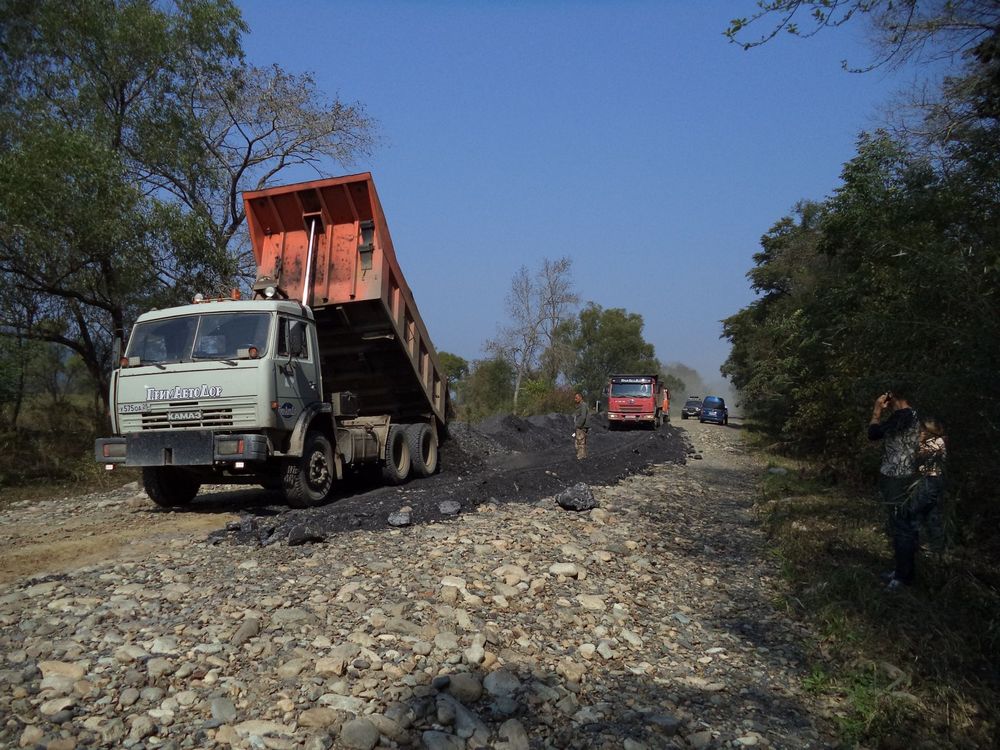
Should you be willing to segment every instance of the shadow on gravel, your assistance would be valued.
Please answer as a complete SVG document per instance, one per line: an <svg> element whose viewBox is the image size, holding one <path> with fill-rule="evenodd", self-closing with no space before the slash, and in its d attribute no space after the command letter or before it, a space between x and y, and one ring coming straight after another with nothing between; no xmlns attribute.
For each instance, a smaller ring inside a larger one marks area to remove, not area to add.
<svg viewBox="0 0 1000 750"><path fill-rule="evenodd" d="M578 462L575 457L572 416L553 414L524 418L509 415L494 417L476 425L454 424L449 427L450 438L441 445L441 469L438 474L399 486L373 486L355 478L342 484L338 498L321 507L294 510L286 508L277 494L251 489L200 495L187 510L195 512L238 512L245 516L241 523L211 534L212 540L246 544L284 543L293 529L305 527L319 537L348 531L390 528L389 515L408 507L409 525L437 523L486 503L534 503L579 482L594 485L610 485L655 463L684 463L687 444L683 431L667 424L658 430L642 429L609 431L604 416L596 415L588 440L588 458Z"/></svg>
<svg viewBox="0 0 1000 750"><path fill-rule="evenodd" d="M413 724L415 731L463 731L478 746L486 746L505 720L516 718L524 727L532 746L575 748L620 747L628 740L650 748L718 747L716 742L703 737L699 742L684 739L705 731L709 725L679 717L719 714L732 717L731 724L741 723L744 736L752 731L766 736L772 747L787 748L826 747L816 740L807 709L798 702L778 694L781 686L744 684L722 686L706 678L704 688L692 687L677 681L667 686L640 675L602 674L595 690L587 676L579 683L569 683L563 676L541 670L537 663L509 662L502 670L517 679L502 678L504 690L493 696L485 689L479 699L460 701L453 695L449 677L437 677L431 694L409 699L404 704L416 717ZM468 671L479 684L501 683L496 673L476 668ZM441 727L438 717L440 710L457 714L453 727ZM580 656L567 649L562 655L579 660ZM555 700L557 711L539 704ZM441 742L432 746L453 747ZM693 677L688 680L697 684L700 678Z"/></svg>
<svg viewBox="0 0 1000 750"><path fill-rule="evenodd" d="M188 506L165 508L155 507L149 511L154 514L165 513L231 514L235 512L250 512L258 516L275 516L281 514L284 501L281 493L268 490L248 488L221 492L210 492L201 494Z"/></svg>

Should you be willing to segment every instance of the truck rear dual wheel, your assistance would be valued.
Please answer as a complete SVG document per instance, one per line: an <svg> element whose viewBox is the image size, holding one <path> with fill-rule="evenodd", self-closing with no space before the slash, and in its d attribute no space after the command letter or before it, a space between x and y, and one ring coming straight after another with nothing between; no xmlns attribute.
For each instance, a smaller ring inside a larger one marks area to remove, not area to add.
<svg viewBox="0 0 1000 750"><path fill-rule="evenodd" d="M197 494L201 486L199 482L184 470L176 467L164 466L144 467L142 471L143 485L148 496L158 505L162 507L179 507L188 505Z"/></svg>
<svg viewBox="0 0 1000 750"><path fill-rule="evenodd" d="M435 433L428 424L418 423L407 426L405 430L413 474L419 477L427 477L437 472L439 456L438 451L438 443Z"/></svg>
<svg viewBox="0 0 1000 750"><path fill-rule="evenodd" d="M406 481L411 469L411 455L406 433L406 425L391 425L388 434L382 472L386 484L399 485Z"/></svg>
<svg viewBox="0 0 1000 750"><path fill-rule="evenodd" d="M304 508L320 504L326 501L332 491L336 475L332 446L326 435L317 431L310 431L306 436L302 457L293 458L286 464L283 479L283 485L286 502L291 508Z"/></svg>

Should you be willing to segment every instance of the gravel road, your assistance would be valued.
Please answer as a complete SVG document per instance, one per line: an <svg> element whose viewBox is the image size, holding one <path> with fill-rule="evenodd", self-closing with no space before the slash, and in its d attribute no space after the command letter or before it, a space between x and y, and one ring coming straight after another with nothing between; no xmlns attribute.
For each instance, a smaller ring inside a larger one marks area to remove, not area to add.
<svg viewBox="0 0 1000 750"><path fill-rule="evenodd" d="M592 431L590 460L576 463L565 417L498 421L454 434L441 475L402 487L359 490L323 508L289 512L264 491L232 488L206 493L185 513L159 510L132 487L108 494L5 507L0 518L0 748L242 748L303 749L397 747L460 748L591 748L834 747L830 718L838 707L817 704L801 684L807 673L800 645L807 634L772 605L782 591L750 512L757 468L741 447L739 428L676 421L657 433ZM582 481L599 506L583 513L562 509L552 495ZM320 542L291 545L289 536L304 529Z"/></svg>

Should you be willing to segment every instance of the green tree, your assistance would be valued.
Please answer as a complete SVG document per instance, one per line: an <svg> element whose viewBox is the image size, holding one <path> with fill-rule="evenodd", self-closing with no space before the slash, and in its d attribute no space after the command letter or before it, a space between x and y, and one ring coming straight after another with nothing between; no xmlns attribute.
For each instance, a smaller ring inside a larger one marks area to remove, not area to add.
<svg viewBox="0 0 1000 750"><path fill-rule="evenodd" d="M723 335L731 339L732 349L721 370L741 394L745 414L753 419L775 439L786 437L791 429L789 419L797 404L794 386L798 379L805 380L822 372L825 349L811 347L803 308L814 300L825 278L829 262L817 249L821 235L818 228L823 208L817 203L803 202L796 207L796 216L782 218L761 240L762 250L754 256L755 267L748 273L752 288L762 296L746 308L723 321Z"/></svg>
<svg viewBox="0 0 1000 750"><path fill-rule="evenodd" d="M35 386L32 382L34 374L39 370L38 364L43 356L45 344L16 337L12 337L4 340L4 346L0 346L0 432L9 429L15 432L18 428L27 394Z"/></svg>
<svg viewBox="0 0 1000 750"><path fill-rule="evenodd" d="M458 390L463 380L469 373L469 364L467 360L457 355L441 350L437 355L446 380L448 392L448 406L449 418L455 414L455 403L458 396Z"/></svg>
<svg viewBox="0 0 1000 750"><path fill-rule="evenodd" d="M468 376L458 385L459 414L462 419L470 422L480 420L491 415L511 412L513 404L514 384L515 373L509 362L503 358L495 357L474 362Z"/></svg>
<svg viewBox="0 0 1000 750"><path fill-rule="evenodd" d="M440 364L446 378L451 386L462 380L468 375L470 366L468 361L460 356L446 351L440 351L438 354Z"/></svg>
<svg viewBox="0 0 1000 750"><path fill-rule="evenodd" d="M544 378L530 379L523 384L522 395L518 409L515 413L524 416L557 413L570 413L575 409L574 390L568 386L553 386L550 380Z"/></svg>
<svg viewBox="0 0 1000 750"><path fill-rule="evenodd" d="M618 308L605 309L591 301L580 312L577 321L571 326L563 327L561 335L575 354L569 377L589 401L595 398L601 393L609 375L616 373L657 373L660 369L653 346L644 340L642 333L644 323L641 315Z"/></svg>
<svg viewBox="0 0 1000 750"><path fill-rule="evenodd" d="M761 297L723 323L725 334L734 345L723 370L743 393L747 411L769 435L796 452L818 455L850 472L866 449L861 422L875 395L893 382L905 381L914 388L918 408L926 414L967 414L951 425L955 469L996 461L1000 383L992 363L1000 359L1000 245L995 222L999 181L995 174L991 184L972 184L970 175L982 176L981 164L955 165L947 172L937 171L929 160L909 153L903 145L881 133L860 139L858 156L844 167L842 188L821 207L800 208L799 222L785 218L764 238L750 277ZM976 492L991 491L977 485L979 473L970 469L963 482Z"/></svg>
<svg viewBox="0 0 1000 750"><path fill-rule="evenodd" d="M723 323L733 350L723 369L743 391L745 407L761 429L793 451L816 456L850 474L874 463L874 451L867 449L862 425L876 393L899 379L910 383L920 414L959 415L949 426L951 487L966 498L959 508L977 534L996 526L996 489L981 470L1000 460L1000 380L994 363L1000 360L1000 34L1000 8L994 0L931 2L876 0L777 0L760 3L755 17L735 20L728 31L733 39L751 24L770 23L769 31L743 46L761 45L782 29L803 36L864 16L876 33L876 62L923 61L940 54L950 64L939 90L923 97L913 117L892 135L880 131L860 137L857 155L843 167L842 185L827 202L780 222L764 240L749 277L761 297ZM809 25L801 29L794 20L809 11Z"/></svg>
<svg viewBox="0 0 1000 750"><path fill-rule="evenodd" d="M191 292L225 290L249 270L240 191L263 186L289 166L329 159L345 163L374 144L373 124L361 106L323 100L309 76L290 76L278 68L258 69L245 64L239 39L246 29L237 7L229 0L178 0L174 4L141 0L77 0L70 10L59 0L0 0L0 201L0 334L63 344L82 358L102 398L106 397L113 337L145 307L170 305L190 298Z"/></svg>
<svg viewBox="0 0 1000 750"><path fill-rule="evenodd" d="M52 122L49 128L29 132L11 149L0 155L0 306L0 334L60 344L78 354L106 399L112 332L121 330L142 306L156 304L162 297L168 274L172 287L185 289L209 269L195 262L179 267L177 256L212 256L205 235L191 228L187 233L169 232L170 211L150 210L139 190L126 182L118 158L83 131L72 131Z"/></svg>

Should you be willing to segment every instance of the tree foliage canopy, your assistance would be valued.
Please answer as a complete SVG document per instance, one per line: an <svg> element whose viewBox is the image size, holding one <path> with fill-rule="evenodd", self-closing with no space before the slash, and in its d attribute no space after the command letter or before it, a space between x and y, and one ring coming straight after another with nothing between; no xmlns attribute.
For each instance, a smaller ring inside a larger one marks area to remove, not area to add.
<svg viewBox="0 0 1000 750"><path fill-rule="evenodd" d="M911 385L919 414L940 416L949 423L954 469L965 488L981 496L994 490L977 482L976 466L995 464L998 458L1000 383L995 363L1000 360L1000 203L1000 171L982 166L996 163L997 142L992 143L993 155L979 149L975 160L954 157L945 171L884 133L861 137L857 156L843 168L843 186L823 204L800 204L794 216L780 220L763 239L749 278L761 297L723 323L733 349L722 370L742 392L744 407L765 432L796 453L819 455L849 474L857 468L859 454L875 459L864 438L865 420L876 395L898 381Z"/></svg>
<svg viewBox="0 0 1000 750"><path fill-rule="evenodd" d="M492 415L511 412L513 407L514 382L515 372L509 361L501 357L474 361L468 374L457 386L459 401L459 413L462 419L470 422L479 420Z"/></svg>
<svg viewBox="0 0 1000 750"><path fill-rule="evenodd" d="M601 393L609 375L616 373L658 373L660 369L652 344L646 342L642 335L644 323L641 315L628 312L622 308L606 309L591 301L580 312L577 321L572 321L562 329L562 336L567 345L575 354L570 371L570 379L588 400L595 398Z"/></svg>
<svg viewBox="0 0 1000 750"><path fill-rule="evenodd" d="M246 26L231 0L75 0L71 8L57 0L0 0L0 289L0 334L58 343L79 354L102 394L106 394L113 332L122 330L142 309L188 300L193 291L218 292L236 284L252 266L240 229L244 222L241 190L259 188L293 164L316 164L321 158L346 163L375 144L374 125L360 105L324 100L310 76L292 76L279 68L257 69L245 63L240 42Z"/></svg>

